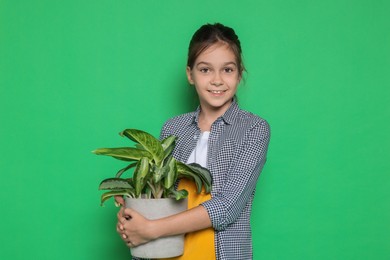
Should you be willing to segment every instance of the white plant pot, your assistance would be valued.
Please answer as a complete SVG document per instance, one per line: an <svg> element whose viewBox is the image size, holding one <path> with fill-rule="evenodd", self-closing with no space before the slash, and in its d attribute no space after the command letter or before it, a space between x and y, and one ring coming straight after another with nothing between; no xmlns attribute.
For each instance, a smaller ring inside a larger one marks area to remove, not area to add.
<svg viewBox="0 0 390 260"><path fill-rule="evenodd" d="M142 199L126 198L126 207L134 209L148 219L157 219L172 215L187 210L187 199L183 199L178 201L174 199ZM142 258L166 258L179 256L183 254L184 248L184 235L177 235L158 239L130 249L132 256Z"/></svg>

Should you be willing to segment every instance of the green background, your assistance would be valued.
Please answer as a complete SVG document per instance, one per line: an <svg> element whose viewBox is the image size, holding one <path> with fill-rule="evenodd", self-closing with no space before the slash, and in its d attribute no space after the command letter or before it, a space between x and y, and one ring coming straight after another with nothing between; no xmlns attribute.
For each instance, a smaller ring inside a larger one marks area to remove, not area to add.
<svg viewBox="0 0 390 260"><path fill-rule="evenodd" d="M161 125L169 117L192 110L196 107L196 98L185 77L186 51L191 35L202 23L219 21L234 28L241 39L248 73L239 93L240 106L267 119L272 126L272 137L266 166L259 180L252 219L254 242L254 259L390 259L390 166L389 159L390 137L390 2L382 0L275 1L218 1L76 0L61 1L47 0L0 0L0 135L1 259L69 259L78 260L129 259L129 252L115 232L116 208L110 203L100 208L98 185L103 178L110 177L122 166L122 162L91 154L92 149L128 144L117 133L126 128L139 128L158 135Z"/></svg>

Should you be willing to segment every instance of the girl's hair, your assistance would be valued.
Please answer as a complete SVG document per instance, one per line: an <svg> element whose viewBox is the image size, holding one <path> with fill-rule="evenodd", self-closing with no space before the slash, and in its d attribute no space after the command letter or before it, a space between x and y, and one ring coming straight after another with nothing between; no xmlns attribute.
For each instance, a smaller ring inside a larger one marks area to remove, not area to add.
<svg viewBox="0 0 390 260"><path fill-rule="evenodd" d="M244 70L245 70L242 59L242 54L241 45L237 35L233 29L229 27L223 25L219 23L213 24L206 24L200 27L194 34L190 42L188 52L187 66L191 69L193 68L196 58L205 50L212 45L219 42L227 44L234 54L235 55L238 68L239 76L241 77Z"/></svg>

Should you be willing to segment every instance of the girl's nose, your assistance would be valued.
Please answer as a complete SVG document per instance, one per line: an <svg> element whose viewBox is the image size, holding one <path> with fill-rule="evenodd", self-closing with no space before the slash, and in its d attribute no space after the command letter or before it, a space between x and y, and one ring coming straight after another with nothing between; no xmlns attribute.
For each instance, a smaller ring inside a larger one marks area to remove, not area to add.
<svg viewBox="0 0 390 260"><path fill-rule="evenodd" d="M219 74L220 73L216 73L214 77L211 82L211 85L218 86L224 85L223 84L223 83L222 79Z"/></svg>
<svg viewBox="0 0 390 260"><path fill-rule="evenodd" d="M223 85L223 83L222 82L214 81L210 83L212 84L210 85L218 86L216 87Z"/></svg>

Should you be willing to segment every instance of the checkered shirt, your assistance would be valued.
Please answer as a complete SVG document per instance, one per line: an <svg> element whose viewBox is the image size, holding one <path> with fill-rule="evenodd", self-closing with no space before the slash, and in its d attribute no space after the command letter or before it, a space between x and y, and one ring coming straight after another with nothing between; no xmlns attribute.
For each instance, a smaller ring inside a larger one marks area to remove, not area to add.
<svg viewBox="0 0 390 260"><path fill-rule="evenodd" d="M215 231L215 244L217 260L247 260L252 259L252 243L250 223L251 210L257 181L261 171L266 161L266 156L270 135L270 129L268 123L263 119L249 112L240 109L235 99L228 110L212 124L208 144L207 167L211 172L213 181L212 185L211 200L202 203L208 213ZM173 135L179 137L173 154L175 158L183 162L187 161L191 153L195 149L200 133L198 126L199 108L195 111L175 117L167 121L164 125L161 132L161 139Z"/></svg>

